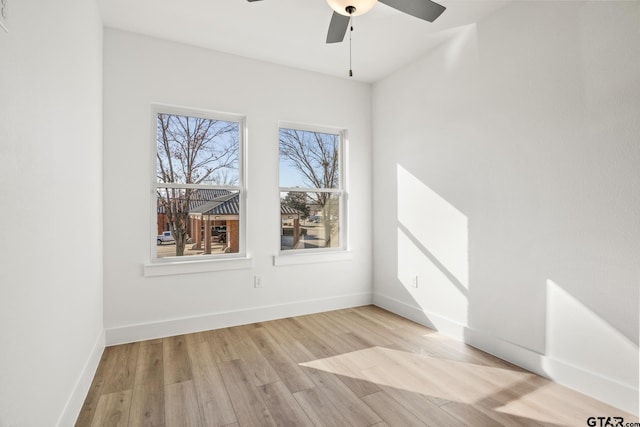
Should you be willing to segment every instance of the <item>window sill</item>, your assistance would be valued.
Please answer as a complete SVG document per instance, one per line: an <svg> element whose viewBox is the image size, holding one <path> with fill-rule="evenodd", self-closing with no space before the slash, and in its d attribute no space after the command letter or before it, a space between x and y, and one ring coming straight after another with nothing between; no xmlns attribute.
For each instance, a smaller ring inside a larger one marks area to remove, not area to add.
<svg viewBox="0 0 640 427"><path fill-rule="evenodd" d="M252 268L253 264L252 258L243 257L241 258L218 259L212 260L213 259L190 261L185 261L149 264L144 264L144 277L150 277L184 274L221 271L232 270L247 269Z"/></svg>
<svg viewBox="0 0 640 427"><path fill-rule="evenodd" d="M352 253L347 251L339 251L339 252L307 253L295 253L273 256L273 265L277 266L296 265L300 264L317 263L343 261L349 261L353 259Z"/></svg>

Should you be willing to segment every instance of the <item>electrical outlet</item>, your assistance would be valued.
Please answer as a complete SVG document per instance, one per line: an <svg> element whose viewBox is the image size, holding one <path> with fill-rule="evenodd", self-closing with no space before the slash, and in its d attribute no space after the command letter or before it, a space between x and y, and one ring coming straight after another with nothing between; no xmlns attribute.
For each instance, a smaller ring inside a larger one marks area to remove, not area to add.
<svg viewBox="0 0 640 427"><path fill-rule="evenodd" d="M8 26L8 1L10 0L0 0L0 27L1 27L7 32L9 31Z"/></svg>
<svg viewBox="0 0 640 427"><path fill-rule="evenodd" d="M415 288L419 287L418 286L418 276L416 275L411 277L411 286Z"/></svg>
<svg viewBox="0 0 640 427"><path fill-rule="evenodd" d="M254 278L254 288L262 288L263 286L263 279L261 275L255 275Z"/></svg>

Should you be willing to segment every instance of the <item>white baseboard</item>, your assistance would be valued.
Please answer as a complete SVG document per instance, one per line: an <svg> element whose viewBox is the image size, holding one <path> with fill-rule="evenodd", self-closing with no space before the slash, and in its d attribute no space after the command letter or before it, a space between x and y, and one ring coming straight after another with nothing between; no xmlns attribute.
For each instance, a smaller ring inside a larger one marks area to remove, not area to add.
<svg viewBox="0 0 640 427"><path fill-rule="evenodd" d="M639 389L634 387L583 369L565 362L560 361L501 339L478 330L474 330L456 322L390 297L377 293L373 293L373 304L399 315L436 330L442 333L516 365L599 400L632 414L638 415Z"/></svg>
<svg viewBox="0 0 640 427"><path fill-rule="evenodd" d="M83 405L94 377L100 361L105 347L105 333L103 330L98 337L88 358L78 378L70 396L60 417L56 425L60 427L74 426Z"/></svg>
<svg viewBox="0 0 640 427"><path fill-rule="evenodd" d="M185 318L181 318L112 328L106 329L106 345L113 345L177 335L234 326L320 312L367 305L372 303L371 293L354 294L325 298L299 301L283 304L254 307Z"/></svg>

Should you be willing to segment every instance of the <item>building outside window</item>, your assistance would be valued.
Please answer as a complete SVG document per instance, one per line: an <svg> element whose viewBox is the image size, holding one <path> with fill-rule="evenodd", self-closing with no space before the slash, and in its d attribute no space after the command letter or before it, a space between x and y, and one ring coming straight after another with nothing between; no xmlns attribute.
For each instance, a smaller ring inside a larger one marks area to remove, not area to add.
<svg viewBox="0 0 640 427"><path fill-rule="evenodd" d="M321 128L282 124L279 130L279 143L280 165L279 169L281 225L281 250L294 252L303 251L342 250L346 249L346 204L345 175L343 166L345 131L326 128Z"/></svg>
<svg viewBox="0 0 640 427"><path fill-rule="evenodd" d="M175 261L187 258L192 259L197 256L220 257L244 253L244 219L243 146L244 122L243 117L200 111L158 106L154 108L156 130L155 135L155 176L153 182L155 197L152 210L156 224L152 246L152 259L159 261Z"/></svg>

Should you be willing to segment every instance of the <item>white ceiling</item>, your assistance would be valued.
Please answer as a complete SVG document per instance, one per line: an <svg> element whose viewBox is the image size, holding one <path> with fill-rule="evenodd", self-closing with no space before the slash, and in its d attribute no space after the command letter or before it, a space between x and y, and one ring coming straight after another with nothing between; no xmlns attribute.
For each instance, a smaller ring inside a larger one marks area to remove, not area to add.
<svg viewBox="0 0 640 427"><path fill-rule="evenodd" d="M251 3L244 0L98 0L105 26L143 34L247 57L346 78L349 68L349 52L348 33L343 43L326 44L325 39L332 12L325 0L265 0ZM369 13L355 18L352 39L353 58L352 65L355 81L374 82L409 63L456 33L456 29L474 23L507 4L510 0L440 0L447 9L433 24L402 13L379 2Z"/></svg>

